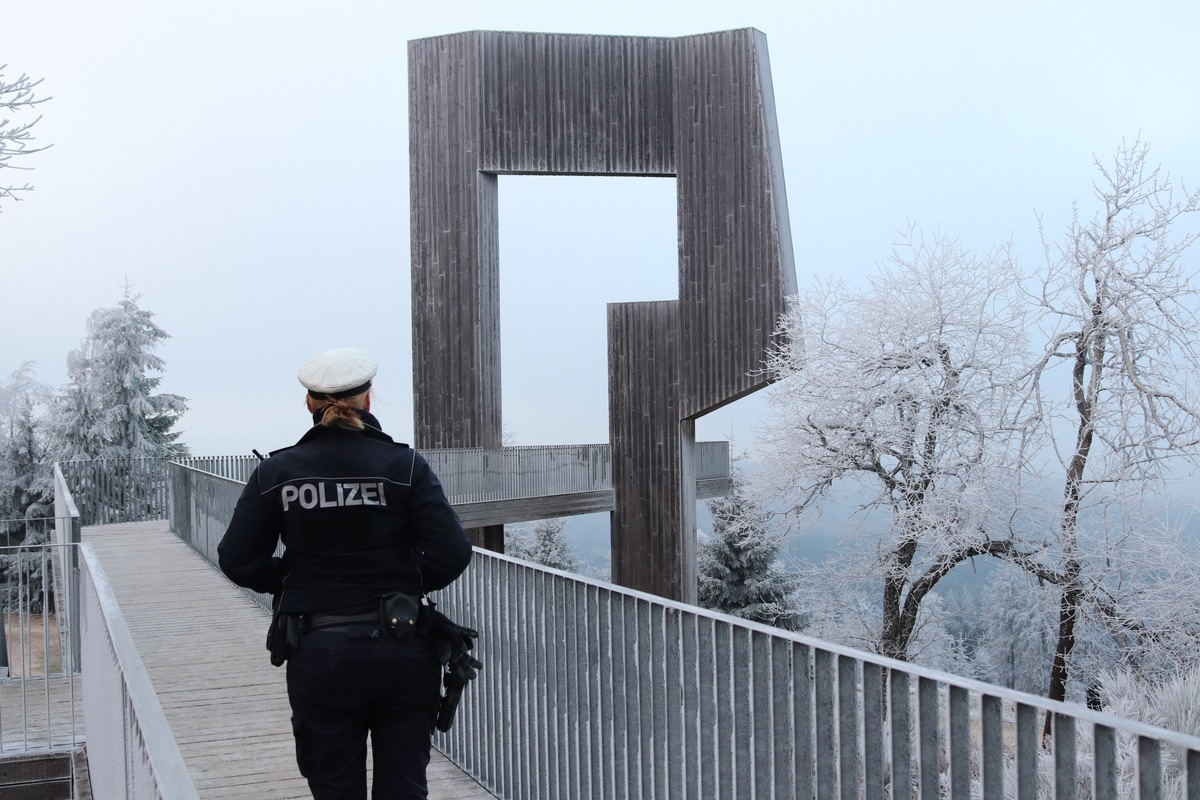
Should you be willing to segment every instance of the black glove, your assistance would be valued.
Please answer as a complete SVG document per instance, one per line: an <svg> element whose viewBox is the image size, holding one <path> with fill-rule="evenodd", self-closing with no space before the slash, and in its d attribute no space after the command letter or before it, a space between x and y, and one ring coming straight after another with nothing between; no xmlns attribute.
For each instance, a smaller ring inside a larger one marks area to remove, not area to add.
<svg viewBox="0 0 1200 800"><path fill-rule="evenodd" d="M477 631L457 624L439 612L433 611L441 619L435 629L434 640L439 661L447 670L447 676L453 676L462 685L476 678L482 663L470 654L478 635Z"/></svg>
<svg viewBox="0 0 1200 800"><path fill-rule="evenodd" d="M476 630L459 625L435 608L431 601L420 609L417 627L417 631L431 640L434 644L439 661L443 666L460 671L464 675L463 682L474 679L483 664L469 655L479 634Z"/></svg>
<svg viewBox="0 0 1200 800"><path fill-rule="evenodd" d="M440 612L431 603L421 609L421 617L418 624L421 632L432 640L439 661L444 667L443 685L445 692L440 702L435 724L436 729L445 733L451 727L462 692L468 682L476 678L482 666L481 662L470 654L478 635L478 631L457 624Z"/></svg>

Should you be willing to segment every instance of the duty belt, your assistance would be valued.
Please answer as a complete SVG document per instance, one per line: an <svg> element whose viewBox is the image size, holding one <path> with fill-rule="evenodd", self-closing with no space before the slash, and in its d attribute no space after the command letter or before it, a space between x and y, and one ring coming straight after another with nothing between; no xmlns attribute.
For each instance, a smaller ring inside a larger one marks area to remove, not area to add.
<svg viewBox="0 0 1200 800"><path fill-rule="evenodd" d="M378 625L379 621L378 612L359 612L361 613L344 615L338 614L306 614L304 629L308 631L340 628L345 629L348 625L365 624L373 624Z"/></svg>

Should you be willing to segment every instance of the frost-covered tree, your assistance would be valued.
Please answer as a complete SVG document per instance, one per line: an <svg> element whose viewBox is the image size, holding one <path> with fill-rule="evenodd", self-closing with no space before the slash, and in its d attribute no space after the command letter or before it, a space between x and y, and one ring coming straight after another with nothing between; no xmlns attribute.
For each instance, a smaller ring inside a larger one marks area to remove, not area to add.
<svg viewBox="0 0 1200 800"><path fill-rule="evenodd" d="M39 614L54 608L54 596L49 553L44 546L49 540L45 523L31 525L20 547L6 552L0 556L0 607L11 609L21 608L30 613Z"/></svg>
<svg viewBox="0 0 1200 800"><path fill-rule="evenodd" d="M575 552L566 534L566 521L560 518L535 521L528 530L522 527L515 526L510 530L506 545L506 554L552 568L575 573L581 572L582 564Z"/></svg>
<svg viewBox="0 0 1200 800"><path fill-rule="evenodd" d="M106 451L107 445L99 420L101 416L100 397L95 391L91 364L86 352L87 346L86 340L84 346L69 353L67 357L68 384L60 390L54 399L55 413L53 425L55 451L59 460L65 461L100 457Z"/></svg>
<svg viewBox="0 0 1200 800"><path fill-rule="evenodd" d="M44 552L36 547L8 550L10 546L20 545L35 546L46 542L46 517L53 516L53 494L50 456L47 450L44 411L49 392L35 379L32 362L26 362L0 386L0 547L6 548L0 555L0 607L22 603L36 614L42 610L47 590Z"/></svg>
<svg viewBox="0 0 1200 800"><path fill-rule="evenodd" d="M137 306L138 297L126 290L118 306L94 310L87 322L87 335L80 348L68 357L69 384L56 400L58 452L60 460L107 457L172 457L187 454L187 447L178 441L181 434L173 428L188 406L182 396L157 392L165 362L153 351L169 335L153 321L154 314Z"/></svg>
<svg viewBox="0 0 1200 800"><path fill-rule="evenodd" d="M1061 701L1065 695L1078 622L1086 604L1103 614L1115 614L1114 623L1137 625L1118 605L1105 603L1099 587L1114 568L1112 557L1090 558L1084 529L1112 520L1111 508L1123 514L1138 510L1174 463L1184 458L1196 463L1200 436L1200 315L1196 269L1182 258L1198 234L1182 228L1180 219L1200 209L1200 191L1176 195L1171 181L1147 163L1148 147L1137 142L1120 148L1110 163L1095 159L1100 175L1093 187L1099 210L1085 222L1077 205L1061 245L1046 245L1047 268L1040 290L1034 295L1046 327L1047 345L1034 370L1034 399L1051 435L1061 471L1062 488L1054 530L1056 564L1050 565L1060 586L1058 643L1050 673L1048 697ZM1121 524L1092 534L1092 539L1122 537ZM1065 371L1065 393L1054 388L1055 368Z"/></svg>
<svg viewBox="0 0 1200 800"><path fill-rule="evenodd" d="M0 388L0 520L23 520L50 516L52 505L51 459L47 447L44 409L49 392L35 379L32 362L27 362L14 372Z"/></svg>
<svg viewBox="0 0 1200 800"><path fill-rule="evenodd" d="M1100 674L1098 682L1099 699L1104 711L1129 719L1183 733L1190 736L1200 736L1200 663L1163 679L1148 679L1129 670L1113 669ZM1160 797L1187 797L1187 753L1170 744L1161 751L1163 785ZM1117 773L1121 797L1133 797L1136 793L1138 774L1138 747L1134 737L1118 736ZM1086 758L1091 756L1091 741L1085 737L1081 740Z"/></svg>
<svg viewBox="0 0 1200 800"><path fill-rule="evenodd" d="M1014 536L1023 430L1011 404L1025 361L1024 324L1014 292L1019 280L1006 249L976 258L951 238L920 239L910 230L865 290L853 290L840 282L820 282L797 297L782 322L787 343L770 357L770 366L779 380L767 394L770 410L763 436L765 449L755 491L766 491L802 522L844 489L862 500L864 511L885 518L884 531L855 566L879 587L880 626L871 647L883 655L907 661L925 600L953 567L981 554L1020 558L1028 554Z"/></svg>
<svg viewBox="0 0 1200 800"><path fill-rule="evenodd" d="M735 466L732 477L730 494L706 502L712 521L713 531L699 536L698 555L698 605L746 619L790 630L802 629L803 616L795 600L799 577L784 571L778 556L784 538L769 528L770 515L757 507L746 493L743 472Z"/></svg>
<svg viewBox="0 0 1200 800"><path fill-rule="evenodd" d="M1145 512L1139 516L1123 515L1119 523L1082 524L1078 541L1083 556L1080 569L1085 581L1068 672L1073 684L1093 685L1100 671L1118 669L1129 671L1145 681L1166 681L1200 663L1200 604L1196 600L1195 586L1200 585L1200 544L1158 507L1152 520ZM1105 541L1095 542L1097 528L1107 534ZM1085 653L1077 653L1082 644Z"/></svg>
<svg viewBox="0 0 1200 800"><path fill-rule="evenodd" d="M1047 687L1047 667L1053 656L1056 639L1056 618L1053 613L1054 600L1057 593L1052 585L1041 583L1019 568L1007 565L994 572L982 595L980 624L981 632L975 653L976 672L984 680L1024 692L1043 694Z"/></svg>
<svg viewBox="0 0 1200 800"><path fill-rule="evenodd" d="M36 96L33 90L41 83L41 79L35 80L24 74L14 79L6 78L5 71L8 65L0 64L0 170L29 168L12 162L13 157L28 155L47 148L41 147L31 147L32 138L31 130L41 118L27 119L17 122L6 115L28 111L51 98ZM0 186L0 201L7 199L19 200L18 192L30 191L32 187L28 184L17 186L3 182Z"/></svg>

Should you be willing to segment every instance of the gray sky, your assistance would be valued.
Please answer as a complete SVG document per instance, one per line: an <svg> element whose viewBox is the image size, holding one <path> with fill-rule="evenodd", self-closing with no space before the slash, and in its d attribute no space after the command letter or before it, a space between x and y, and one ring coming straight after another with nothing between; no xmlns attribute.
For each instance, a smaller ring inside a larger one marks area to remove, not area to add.
<svg viewBox="0 0 1200 800"><path fill-rule="evenodd" d="M0 63L43 79L42 93L54 95L34 133L53 149L26 159L33 173L0 172L6 182L29 179L37 189L0 212L0 268L3 272L0 375L34 359L42 382L63 385L67 352L78 346L90 310L117 304L126 280L172 338L160 350L168 365L161 389L191 398L181 426L194 453L210 454L272 449L294 442L307 424L295 370L316 351L345 344L371 349L381 361L375 406L387 429L402 441L411 438L406 40L475 29L674 36L743 27L758 27L768 39L800 284L817 272L861 276L887 257L897 231L911 221L925 231L941 230L980 250L1011 238L1027 269L1041 261L1036 212L1056 240L1077 197L1090 217L1091 160L1140 135L1170 174L1200 183L1200 104L1197 100L1199 4L1192 2L877 2L801 3L776 0L455 3L107 0L103 3L38 0L8 4L0 16ZM606 441L604 303L676 297L673 180L505 177L500 182L505 427L519 444ZM751 444L762 399L750 398L700 424L702 439L735 434L739 446Z"/></svg>

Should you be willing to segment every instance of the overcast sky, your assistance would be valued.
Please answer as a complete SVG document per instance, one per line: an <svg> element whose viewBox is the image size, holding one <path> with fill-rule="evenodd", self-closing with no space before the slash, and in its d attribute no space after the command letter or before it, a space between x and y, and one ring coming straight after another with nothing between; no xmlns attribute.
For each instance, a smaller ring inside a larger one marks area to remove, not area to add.
<svg viewBox="0 0 1200 800"><path fill-rule="evenodd" d="M1041 261L1036 213L1056 239L1078 198L1089 215L1093 156L1110 157L1122 140L1140 136L1171 175L1200 183L1198 2L835 2L632 0L595 4L554 2L324 2L256 0L58 2L34 0L0 10L0 65L46 79L38 142L55 146L24 161L34 172L0 171L0 182L32 181L37 189L0 212L0 375L34 359L40 380L55 387L66 382L65 355L79 345L90 310L117 304L127 281L172 338L159 350L168 363L161 389L191 399L180 428L196 454L241 453L289 445L308 426L295 370L318 350L350 344L371 350L380 358L376 410L396 439L411 439L406 41L474 29L674 36L753 26L767 34L800 284L819 272L862 276L887 257L898 228L941 230L980 250L1011 238L1026 268ZM606 441L605 304L611 302L675 298L674 180L507 177L500 179L504 424L515 444ZM751 398L700 423L702 439L734 434L740 446L751 446L762 400Z"/></svg>

